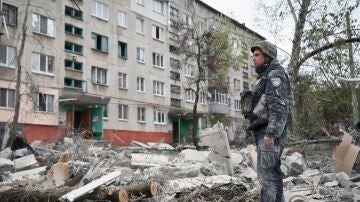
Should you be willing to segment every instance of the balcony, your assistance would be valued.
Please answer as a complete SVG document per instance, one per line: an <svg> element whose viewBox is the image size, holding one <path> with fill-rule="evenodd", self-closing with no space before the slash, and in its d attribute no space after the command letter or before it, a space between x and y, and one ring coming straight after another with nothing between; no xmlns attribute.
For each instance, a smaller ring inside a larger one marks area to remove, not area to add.
<svg viewBox="0 0 360 202"><path fill-rule="evenodd" d="M180 94L181 92L181 87L176 85L171 84L170 88L171 92L171 93Z"/></svg>
<svg viewBox="0 0 360 202"><path fill-rule="evenodd" d="M170 106L173 107L178 108L182 108L182 100L181 99L171 98L171 101Z"/></svg>
<svg viewBox="0 0 360 202"><path fill-rule="evenodd" d="M216 113L220 114L229 115L230 113L230 109L228 105L217 103L209 103L208 105L208 109L210 113Z"/></svg>

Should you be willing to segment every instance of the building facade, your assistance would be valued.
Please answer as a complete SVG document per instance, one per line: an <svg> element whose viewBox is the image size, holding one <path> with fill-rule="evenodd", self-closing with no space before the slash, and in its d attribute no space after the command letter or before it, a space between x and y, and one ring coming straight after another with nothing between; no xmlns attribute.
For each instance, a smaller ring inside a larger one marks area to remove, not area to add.
<svg viewBox="0 0 360 202"><path fill-rule="evenodd" d="M27 141L42 140L51 142L64 136L74 129L81 129L83 134L96 139L104 138L116 145L127 145L133 140L145 142L154 141L163 141L169 143L184 141L191 130L191 114L194 96L186 89L187 78L192 78L196 72L193 63L184 63L176 52L178 34L170 26L178 20L190 20L186 1L140 0L62 0L54 1L40 0L32 1L26 13L26 1L3 0L2 12L6 22L0 32L0 122L4 123L10 120L14 113L16 73L16 56L22 48L20 38L24 28L23 23L26 15L26 37L21 64L22 68L20 122ZM262 37L234 20L230 20L233 26L234 43L232 43L234 50L241 51L244 58L240 66L229 68L229 78L230 89L227 93L213 92L204 94L200 100L198 110L202 116L199 121L200 129L210 124L209 119L217 114L229 117L231 121L230 126L236 132L241 125L240 93L243 89L250 88L255 84L254 71L250 59L249 45ZM200 1L196 1L199 9L199 20L209 15L222 16L220 12Z"/></svg>

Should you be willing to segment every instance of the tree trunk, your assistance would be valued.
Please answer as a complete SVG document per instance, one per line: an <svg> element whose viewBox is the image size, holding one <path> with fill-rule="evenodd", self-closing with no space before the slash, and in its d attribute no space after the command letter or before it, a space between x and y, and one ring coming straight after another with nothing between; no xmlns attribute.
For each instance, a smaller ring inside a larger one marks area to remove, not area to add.
<svg viewBox="0 0 360 202"><path fill-rule="evenodd" d="M16 127L18 123L20 107L20 101L21 97L20 93L21 79L21 72L22 70L21 61L23 53L27 35L26 36L27 26L27 22L28 12L30 4L30 0L28 0L27 3L25 10L23 23L21 31L22 33L21 41L21 45L19 51L19 52L16 57L16 64L17 70L16 85L15 89L16 93L15 98L15 109L13 121L10 132L10 145L12 150L15 150L16 146L15 144L16 132Z"/></svg>
<svg viewBox="0 0 360 202"><path fill-rule="evenodd" d="M350 83L351 87L352 102L353 112L353 123L354 125L359 121L358 104L355 86L356 84L353 82ZM349 63L350 73L350 77L353 78L355 77L354 68L355 64L354 66L353 54L352 43L350 43L348 44L349 58ZM352 37L350 19L350 13L348 12L346 12L346 17L347 33L348 39L351 39Z"/></svg>
<svg viewBox="0 0 360 202"><path fill-rule="evenodd" d="M300 8L298 16L295 23L295 30L293 39L292 52L289 65L289 75L293 97L292 102L293 107L292 108L292 121L293 131L298 132L298 126L300 125L299 120L299 115L300 115L303 103L303 98L301 95L302 91L298 88L302 86L300 85L299 70L300 66L297 64L300 59L300 54L302 37L304 32L304 28L310 4L310 0L303 0ZM289 6L293 6L290 3Z"/></svg>

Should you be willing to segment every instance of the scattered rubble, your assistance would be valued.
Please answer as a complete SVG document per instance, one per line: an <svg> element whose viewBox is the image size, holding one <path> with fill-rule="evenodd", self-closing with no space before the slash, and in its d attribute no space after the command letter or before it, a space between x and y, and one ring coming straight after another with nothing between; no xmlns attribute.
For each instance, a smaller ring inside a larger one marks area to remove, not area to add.
<svg viewBox="0 0 360 202"><path fill-rule="evenodd" d="M156 201L258 201L260 188L257 180L256 167L257 163L256 146L252 145L243 148L229 147L230 130L226 130L220 122L212 127L201 131L200 138L203 149L199 151L192 146L182 145L176 148L161 141L153 143L145 143L132 141L129 147L111 147L105 142L98 143L75 136L66 138L61 142L50 144L38 141L32 143L31 147L36 151L35 155L27 149L20 149L13 152L8 148L0 152L0 201L19 201L26 197L28 201ZM360 200L360 175L355 170L349 173L349 166L353 167L352 158L350 164L346 164L346 169L337 170L342 164L338 155L333 155L335 161L322 154L317 158L304 156L294 148L286 149L282 156L282 162L281 169L285 176L284 180L285 201L355 201ZM346 155L349 150L348 137L344 137L342 142L335 152L340 152ZM342 150L344 143L348 149ZM342 160L348 162L347 158Z"/></svg>

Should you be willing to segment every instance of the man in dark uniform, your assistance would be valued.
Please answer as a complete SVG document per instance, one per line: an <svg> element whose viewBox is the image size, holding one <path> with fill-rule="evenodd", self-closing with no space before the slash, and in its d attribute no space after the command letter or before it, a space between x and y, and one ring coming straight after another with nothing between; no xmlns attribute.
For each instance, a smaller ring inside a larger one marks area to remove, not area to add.
<svg viewBox="0 0 360 202"><path fill-rule="evenodd" d="M250 48L253 55L253 59L254 65L258 74L258 80L256 86L255 91L251 93L252 96L250 105L251 109L244 117L250 120L250 125L248 129L255 137L257 148L257 172L259 181L262 187L261 192L261 202L284 202L282 174L280 168L280 157L284 147L287 134L287 122L290 109L290 86L288 76L277 60L277 51L276 46L266 41L259 41Z"/></svg>

